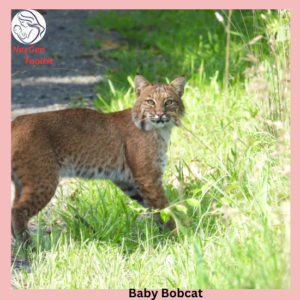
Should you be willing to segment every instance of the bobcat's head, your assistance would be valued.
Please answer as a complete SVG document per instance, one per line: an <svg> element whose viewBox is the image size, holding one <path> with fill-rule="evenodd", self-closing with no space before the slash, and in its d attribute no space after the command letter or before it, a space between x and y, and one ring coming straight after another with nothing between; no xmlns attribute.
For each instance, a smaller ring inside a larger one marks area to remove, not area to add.
<svg viewBox="0 0 300 300"><path fill-rule="evenodd" d="M180 123L179 118L184 114L184 106L181 97L183 94L186 81L184 76L178 77L169 84L151 84L146 78L141 75L137 74L134 81L135 85L135 89L138 97L132 109L132 114L133 120L139 129L148 131L165 127L179 126Z"/></svg>

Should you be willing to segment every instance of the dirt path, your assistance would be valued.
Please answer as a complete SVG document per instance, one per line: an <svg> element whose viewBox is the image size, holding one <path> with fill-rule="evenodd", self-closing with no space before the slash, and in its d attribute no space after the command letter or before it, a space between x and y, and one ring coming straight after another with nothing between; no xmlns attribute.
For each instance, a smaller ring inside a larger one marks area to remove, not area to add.
<svg viewBox="0 0 300 300"><path fill-rule="evenodd" d="M29 56L27 53L12 53L12 85L11 118L13 119L19 115L45 111L49 111L63 109L69 107L79 100L84 100L87 105L93 107L93 100L96 96L96 92L92 89L101 79L106 69L113 66L113 61L103 61L97 56L84 55L89 51L85 41L90 41L97 38L102 39L114 39L113 33L106 34L97 32L86 26L86 20L100 12L91 10L44 10L44 17L46 21L46 33L43 39L34 46L45 48L45 53L30 53L30 57L34 59L45 57L53 57L53 65L43 65L35 67L25 64L25 57ZM23 269L30 271L30 265L25 259L12 257L11 261L12 269L12 280L15 273ZM23 46L12 37L12 46ZM19 11L15 9L12 13L12 18ZM12 185L12 201L14 191ZM34 224L29 229L34 230ZM12 247L14 247L14 243L12 239ZM12 289L16 287L12 283Z"/></svg>
<svg viewBox="0 0 300 300"><path fill-rule="evenodd" d="M93 90L93 86L100 81L105 70L113 64L113 61L103 61L98 57L82 55L88 53L88 47L85 42L98 38L102 40L108 38L114 38L112 33L107 34L96 32L91 28L86 25L86 20L100 12L93 10L43 10L46 23L46 33L42 40L34 45L37 47L45 47L45 53L30 53L30 58L53 57L53 65L33 65L25 64L25 57L29 57L28 53L12 53L12 119L19 115L37 112L56 110L68 107L73 100L83 99L91 105L97 93ZM12 46L23 46L12 37ZM16 14L17 10L12 12L12 17Z"/></svg>

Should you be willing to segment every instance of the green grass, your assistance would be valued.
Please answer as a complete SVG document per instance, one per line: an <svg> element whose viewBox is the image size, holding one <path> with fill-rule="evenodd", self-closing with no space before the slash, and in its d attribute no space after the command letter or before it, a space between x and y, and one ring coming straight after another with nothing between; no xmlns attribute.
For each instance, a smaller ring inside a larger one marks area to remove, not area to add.
<svg viewBox="0 0 300 300"><path fill-rule="evenodd" d="M230 50L229 86L227 93L224 85L226 34L224 27L216 18L213 11L131 11L127 12L104 12L89 22L98 30L115 28L122 37L124 46L105 55L117 58L119 69L107 71L107 81L99 85L99 94L95 102L96 107L106 112L115 111L131 107L135 99L133 84L134 72L139 71L151 81L167 82L184 72L188 80L183 98L187 111L182 121L183 126L173 130L168 152L169 160L164 176L164 184L167 195L174 208L179 230L179 237L169 236L167 232L161 234L152 218L139 218L143 210L108 181L80 181L70 184L75 193L70 197L70 193L54 205L52 218L44 218L41 212L38 218L39 224L53 226L53 232L46 237L39 231L36 237L37 252L26 252L32 264L32 273L24 271L16 277L15 284L21 288L49 288L54 289L83 288L146 288L245 289L277 289L290 287L290 219L289 215L290 193L290 137L288 67L289 38L283 33L288 23L288 12L281 12L282 24L278 12L254 11L243 11L244 20L239 11L233 11L232 21L237 29L232 28ZM261 33L264 38L248 47L257 52L256 60L242 60L247 54L244 40L248 42ZM59 219L63 219L67 226L62 226L55 223ZM76 215L84 219L89 225L84 224ZM272 38L278 31L276 40ZM248 67L248 74L243 73Z"/></svg>

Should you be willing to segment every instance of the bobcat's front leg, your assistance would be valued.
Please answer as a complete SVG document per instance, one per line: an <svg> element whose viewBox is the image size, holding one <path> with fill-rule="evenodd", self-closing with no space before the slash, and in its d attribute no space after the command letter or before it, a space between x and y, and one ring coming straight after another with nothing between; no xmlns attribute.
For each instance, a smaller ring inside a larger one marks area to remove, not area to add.
<svg viewBox="0 0 300 300"><path fill-rule="evenodd" d="M148 176L150 177L136 178L136 183L138 187L140 192L143 197L149 208L154 209L163 209L170 205L170 204L165 194L160 178L152 178L152 176ZM171 230L173 230L177 227L172 217L166 222L165 226ZM163 229L164 226L163 221L160 216L160 213L155 213L155 216L158 223Z"/></svg>

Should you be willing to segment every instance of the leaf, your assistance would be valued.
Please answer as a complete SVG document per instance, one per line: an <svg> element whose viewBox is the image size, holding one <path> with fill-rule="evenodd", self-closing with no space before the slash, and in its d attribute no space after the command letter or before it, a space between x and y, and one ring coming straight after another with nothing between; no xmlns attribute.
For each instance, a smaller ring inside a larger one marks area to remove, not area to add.
<svg viewBox="0 0 300 300"><path fill-rule="evenodd" d="M171 285L172 288L176 288L177 286L177 284L169 278L167 276L166 280L167 279Z"/></svg>
<svg viewBox="0 0 300 300"><path fill-rule="evenodd" d="M201 189L194 189L193 191L193 195L195 195L200 192L201 192Z"/></svg>
<svg viewBox="0 0 300 300"><path fill-rule="evenodd" d="M192 199L187 199L187 203L192 206L195 207L199 207L200 205L200 201L199 201L195 199L190 198Z"/></svg>
<svg viewBox="0 0 300 300"><path fill-rule="evenodd" d="M236 153L231 147L231 152L234 157L235 159L236 157Z"/></svg>
<svg viewBox="0 0 300 300"><path fill-rule="evenodd" d="M127 76L127 79L130 84L130 85L134 90L135 86L133 79L132 80L131 76Z"/></svg>
<svg viewBox="0 0 300 300"><path fill-rule="evenodd" d="M177 210L182 212L186 214L187 210L187 207L186 207L182 205L179 205L179 204L175 206Z"/></svg>
<svg viewBox="0 0 300 300"><path fill-rule="evenodd" d="M234 31L230 31L230 34L238 36L242 36L243 35L239 33Z"/></svg>
<svg viewBox="0 0 300 300"><path fill-rule="evenodd" d="M219 200L222 204L226 203L224 204L229 204L233 202L231 199L224 197L220 198Z"/></svg>
<svg viewBox="0 0 300 300"><path fill-rule="evenodd" d="M227 194L232 190L240 186L239 185L238 183L235 183L231 185L226 188L226 192Z"/></svg>
<svg viewBox="0 0 300 300"><path fill-rule="evenodd" d="M112 83L111 80L108 79L108 83L111 91L114 96L116 95L116 92Z"/></svg>
<svg viewBox="0 0 300 300"><path fill-rule="evenodd" d="M166 208L162 210L161 209L160 213L162 220L165 222L169 219L171 214L170 213L170 209L168 208Z"/></svg>
<svg viewBox="0 0 300 300"><path fill-rule="evenodd" d="M210 188L213 183L211 182L209 182L207 183L201 187L201 190L204 191Z"/></svg>

